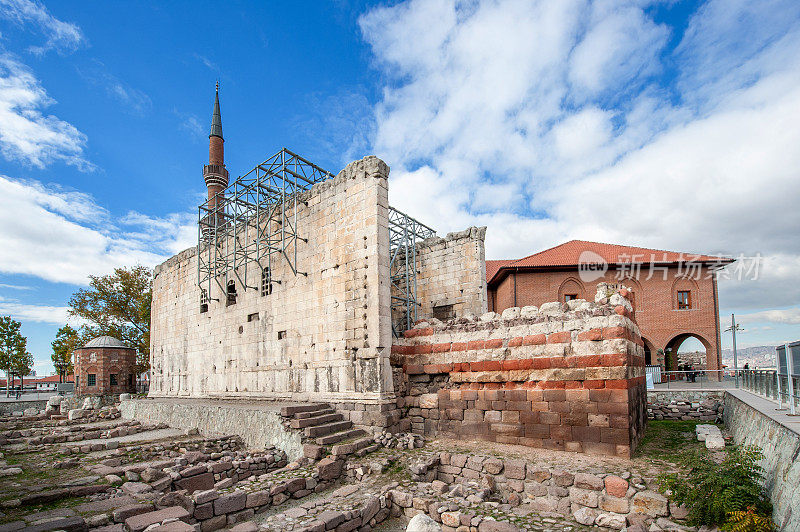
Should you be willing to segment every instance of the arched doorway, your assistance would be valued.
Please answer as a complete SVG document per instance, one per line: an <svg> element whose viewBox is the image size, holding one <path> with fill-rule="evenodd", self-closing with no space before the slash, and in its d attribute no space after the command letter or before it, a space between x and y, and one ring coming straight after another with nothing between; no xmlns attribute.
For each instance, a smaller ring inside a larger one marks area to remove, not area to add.
<svg viewBox="0 0 800 532"><path fill-rule="evenodd" d="M695 371L705 371L708 369L716 369L715 365L709 357L713 357L714 355L710 342L702 336L696 333L681 333L672 338L666 345L665 350L665 364L668 371L676 371L680 368L685 370L688 367ZM710 379L717 379L719 375L710 373L706 375Z"/></svg>
<svg viewBox="0 0 800 532"><path fill-rule="evenodd" d="M641 337L644 345L644 356L646 365L654 365L659 364L657 354L657 350L653 344L647 338Z"/></svg>

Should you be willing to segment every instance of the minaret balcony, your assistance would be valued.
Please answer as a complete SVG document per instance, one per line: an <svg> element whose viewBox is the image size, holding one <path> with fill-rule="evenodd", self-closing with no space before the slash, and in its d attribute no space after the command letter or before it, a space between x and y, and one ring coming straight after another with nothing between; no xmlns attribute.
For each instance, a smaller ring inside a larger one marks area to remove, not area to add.
<svg viewBox="0 0 800 532"><path fill-rule="evenodd" d="M220 185L224 187L227 187L229 180L229 171L222 165L204 165L203 170L203 175L207 185Z"/></svg>

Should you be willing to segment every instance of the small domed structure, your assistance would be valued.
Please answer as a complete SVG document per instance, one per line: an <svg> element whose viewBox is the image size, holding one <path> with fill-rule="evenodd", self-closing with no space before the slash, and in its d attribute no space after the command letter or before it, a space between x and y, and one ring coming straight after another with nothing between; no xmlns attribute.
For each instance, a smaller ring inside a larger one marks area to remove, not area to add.
<svg viewBox="0 0 800 532"><path fill-rule="evenodd" d="M82 347L74 351L75 387L75 395L102 395L135 392L135 376L136 350L126 345L118 339L110 336L100 336L89 341Z"/></svg>
<svg viewBox="0 0 800 532"><path fill-rule="evenodd" d="M84 348L103 348L107 347L116 348L121 348L130 349L123 342L116 338L109 336L101 336L91 340L85 344Z"/></svg>

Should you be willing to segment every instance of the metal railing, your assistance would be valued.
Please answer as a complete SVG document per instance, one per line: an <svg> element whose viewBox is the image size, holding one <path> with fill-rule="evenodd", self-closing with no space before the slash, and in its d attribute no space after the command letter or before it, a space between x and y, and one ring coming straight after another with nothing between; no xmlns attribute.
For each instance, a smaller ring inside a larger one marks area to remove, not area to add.
<svg viewBox="0 0 800 532"><path fill-rule="evenodd" d="M658 366L647 366L646 373L653 385L653 390L716 390L737 387L736 374L733 370L714 370L698 369L674 371L658 371Z"/></svg>
<svg viewBox="0 0 800 532"><path fill-rule="evenodd" d="M781 375L774 369L748 369L741 371L742 388L756 394L778 402L780 409L787 407L791 416L800 413L800 374Z"/></svg>

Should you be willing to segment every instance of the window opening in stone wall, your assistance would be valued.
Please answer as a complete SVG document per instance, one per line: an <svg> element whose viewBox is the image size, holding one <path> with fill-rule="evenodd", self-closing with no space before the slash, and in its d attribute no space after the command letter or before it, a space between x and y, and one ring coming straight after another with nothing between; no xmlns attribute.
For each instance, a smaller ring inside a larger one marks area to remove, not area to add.
<svg viewBox="0 0 800 532"><path fill-rule="evenodd" d="M128 377L128 386L133 386L133 380L134 376L133 374L129 374Z"/></svg>
<svg viewBox="0 0 800 532"><path fill-rule="evenodd" d="M208 307L209 301L208 293L206 289L201 289L200 306L200 312L203 313L208 311L209 305Z"/></svg>
<svg viewBox="0 0 800 532"><path fill-rule="evenodd" d="M259 313L252 313L247 316L247 320L248 322L259 321L260 317L259 318Z"/></svg>
<svg viewBox="0 0 800 532"><path fill-rule="evenodd" d="M691 291L677 291L678 305L678 310L687 310L692 308L691 299Z"/></svg>
<svg viewBox="0 0 800 532"><path fill-rule="evenodd" d="M117 386L118 383L117 374L110 374L110 385L113 386Z"/></svg>
<svg viewBox="0 0 800 532"><path fill-rule="evenodd" d="M433 307L433 317L439 320L446 321L455 318L454 305L450 304L451 305L441 305Z"/></svg>
<svg viewBox="0 0 800 532"><path fill-rule="evenodd" d="M87 386L95 386L96 384L96 374L87 374Z"/></svg>
<svg viewBox="0 0 800 532"><path fill-rule="evenodd" d="M226 305L228 306L236 304L237 294L235 283L236 282L232 280L228 281L227 288L227 294Z"/></svg>
<svg viewBox="0 0 800 532"><path fill-rule="evenodd" d="M569 301L578 299L578 295L576 294L565 294L564 297L564 302L569 302Z"/></svg>
<svg viewBox="0 0 800 532"><path fill-rule="evenodd" d="M286 331L279 331L278 334L278 339L281 340L282 340L286 338Z"/></svg>
<svg viewBox="0 0 800 532"><path fill-rule="evenodd" d="M272 285L271 272L269 267L267 267L262 269L261 278L261 296L269 296L272 292Z"/></svg>

